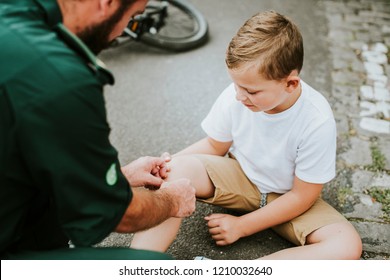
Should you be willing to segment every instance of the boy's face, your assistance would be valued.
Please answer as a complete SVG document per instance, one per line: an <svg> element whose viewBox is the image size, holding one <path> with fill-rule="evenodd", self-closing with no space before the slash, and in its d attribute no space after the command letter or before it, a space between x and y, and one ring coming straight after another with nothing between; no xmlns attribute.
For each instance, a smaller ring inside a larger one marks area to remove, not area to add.
<svg viewBox="0 0 390 280"><path fill-rule="evenodd" d="M253 112L258 112L262 111L271 114L279 113L291 107L299 97L299 77L290 75L290 76L280 81L264 79L258 72L256 67L254 65L249 67L243 67L236 69L228 69L229 74L235 84L236 94L236 99Z"/></svg>

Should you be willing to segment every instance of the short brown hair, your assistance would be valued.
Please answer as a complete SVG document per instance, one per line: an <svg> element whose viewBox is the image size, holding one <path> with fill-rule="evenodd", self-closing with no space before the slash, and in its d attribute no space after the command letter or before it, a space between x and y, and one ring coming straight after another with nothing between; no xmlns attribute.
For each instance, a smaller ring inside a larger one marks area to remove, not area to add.
<svg viewBox="0 0 390 280"><path fill-rule="evenodd" d="M286 17L273 11L258 13L245 22L245 23L238 31L229 44L226 55L226 64L229 69L235 69L249 62L258 62L259 72L264 78L271 80L280 80L288 76L294 70L300 71L302 67L304 53L302 36L297 26L290 20Z"/></svg>

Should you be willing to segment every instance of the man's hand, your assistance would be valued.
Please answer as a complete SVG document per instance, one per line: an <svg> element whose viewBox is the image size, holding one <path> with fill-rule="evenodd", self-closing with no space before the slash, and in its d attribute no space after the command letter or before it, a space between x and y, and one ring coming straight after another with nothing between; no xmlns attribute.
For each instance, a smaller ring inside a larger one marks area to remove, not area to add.
<svg viewBox="0 0 390 280"><path fill-rule="evenodd" d="M195 210L195 204L196 200L195 195L195 190L189 179L179 179L171 182L164 182L158 190L149 190L142 188L133 188L133 198L116 229L117 232L122 233L133 233L139 231L148 229L157 225L169 218L174 217L182 218L191 215Z"/></svg>
<svg viewBox="0 0 390 280"><path fill-rule="evenodd" d="M173 204L171 216L173 217L182 218L190 216L195 210L196 197L195 196L195 189L191 184L190 180L186 179L179 179L177 180L163 183L159 191L162 191L169 195Z"/></svg>
<svg viewBox="0 0 390 280"><path fill-rule="evenodd" d="M167 167L166 162L170 160L170 157L167 156L163 157L151 157L147 156L145 157L141 157L125 166L121 168L122 172L129 182L132 187L148 186L152 186L157 188L160 187L167 175L168 170Z"/></svg>
<svg viewBox="0 0 390 280"><path fill-rule="evenodd" d="M216 245L222 246L231 244L238 240L241 236L240 227L238 223L239 218L231 215L225 214L211 214L213 215L206 216L205 219L208 223L209 231L212 237L216 242Z"/></svg>

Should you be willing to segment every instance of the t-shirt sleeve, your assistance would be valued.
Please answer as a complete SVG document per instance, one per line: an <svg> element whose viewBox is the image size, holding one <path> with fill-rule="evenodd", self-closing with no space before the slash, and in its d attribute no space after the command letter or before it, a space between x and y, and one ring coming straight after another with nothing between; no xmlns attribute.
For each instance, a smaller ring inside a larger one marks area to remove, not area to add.
<svg viewBox="0 0 390 280"><path fill-rule="evenodd" d="M303 139L299 145L297 152L295 173L297 177L306 182L318 184L323 184L332 180L335 176L336 146L337 133L334 118L328 118L327 120L311 128L304 132Z"/></svg>
<svg viewBox="0 0 390 280"><path fill-rule="evenodd" d="M234 97L234 88L233 84L232 84L222 92L213 105L211 109L206 117L201 124L202 128L208 136L218 141L223 142L228 142L233 140L232 133L232 124L231 111L228 110L231 104L232 96Z"/></svg>
<svg viewBox="0 0 390 280"><path fill-rule="evenodd" d="M106 119L104 100L101 89L98 85L90 85L68 90L63 90L63 94L59 97L57 92L55 98L42 100L36 100L37 104L26 109L21 122L20 133L20 139L24 139L21 145L22 152L25 156L26 166L32 175L34 182L44 192L50 193L56 208L59 222L65 233L76 246L89 246L99 242L114 230L125 212L132 197L131 189L121 172L117 152L109 142L110 129ZM65 88L66 84L60 87Z"/></svg>

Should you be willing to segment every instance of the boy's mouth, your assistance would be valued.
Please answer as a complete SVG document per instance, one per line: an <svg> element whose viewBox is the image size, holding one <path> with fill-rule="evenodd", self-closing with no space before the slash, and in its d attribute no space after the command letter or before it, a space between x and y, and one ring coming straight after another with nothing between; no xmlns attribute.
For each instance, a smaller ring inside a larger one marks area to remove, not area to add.
<svg viewBox="0 0 390 280"><path fill-rule="evenodd" d="M250 104L242 103L243 105L249 108L252 107L254 107L254 105Z"/></svg>

